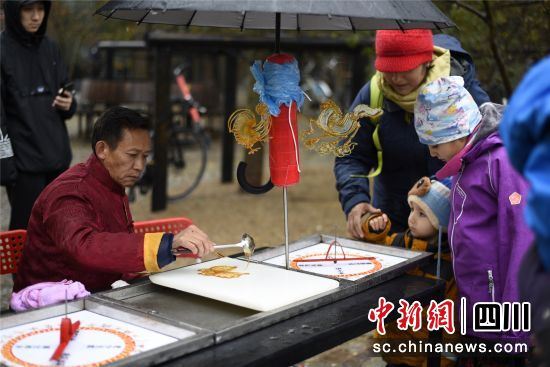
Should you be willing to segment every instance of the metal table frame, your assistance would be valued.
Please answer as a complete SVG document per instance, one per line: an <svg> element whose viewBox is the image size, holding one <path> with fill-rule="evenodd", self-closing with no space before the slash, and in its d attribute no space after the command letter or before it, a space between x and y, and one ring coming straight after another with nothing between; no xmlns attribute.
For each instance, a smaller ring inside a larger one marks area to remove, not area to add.
<svg viewBox="0 0 550 367"><path fill-rule="evenodd" d="M127 357L109 364L111 366L148 366L157 364L200 349L214 344L214 334L182 322L175 323L155 315L146 315L120 306L114 303L98 302L91 298L70 301L67 305L68 314L70 318L72 313L84 310L122 322L140 327L178 339L178 341ZM21 325L64 315L65 311L65 304L60 304L16 314L15 313L4 316L0 319L0 330L2 330ZM186 335L190 331L196 334L191 336Z"/></svg>
<svg viewBox="0 0 550 367"><path fill-rule="evenodd" d="M404 261L355 280L349 280L345 278L338 279L353 283L356 291L362 291L400 275L407 271L426 264L430 262L434 255L429 252L413 250L397 247L370 243L341 237L337 237L324 234L314 234L290 243L289 248L289 253L322 243L330 243L335 239L341 246L351 249L366 251L389 256L394 256L405 260ZM285 254L285 249L283 245L277 247L268 247L257 250L252 257L252 260L269 265L278 266L264 262L267 260ZM330 276L303 270L294 270L322 277L332 278Z"/></svg>
<svg viewBox="0 0 550 367"><path fill-rule="evenodd" d="M224 366L288 366L302 361L374 329L376 324L368 320L368 310L377 306L379 297L383 296L389 301L398 304L399 299L405 299L411 302L417 300L424 306L432 300L441 301L444 296L445 285L443 281L437 281L409 275L404 275L346 298L299 315L271 326L220 344L208 347L165 363L161 366L203 366L207 367ZM428 366L439 366L440 355L429 356ZM441 332L430 332L430 342L441 341ZM395 309L385 321L392 321L398 317Z"/></svg>
<svg viewBox="0 0 550 367"><path fill-rule="evenodd" d="M346 247L399 257L403 262L356 280L338 279L339 287L330 291L268 311L255 311L202 297L174 290L154 284L149 280L143 279L129 286L94 294L91 298L101 303L112 304L143 314L152 314L175 323L181 321L215 334L215 343L219 344L270 326L298 315L351 296L403 274L408 270L429 261L433 255L431 253L415 251L387 246L381 246L347 239L339 238L339 242ZM292 243L291 250L306 248L314 244L330 242L334 237L316 234ZM255 253L252 261L256 262L280 255L284 250L281 246L274 248L264 248ZM309 273L317 277L333 278L325 275ZM277 265L263 263L262 265L281 268ZM289 269L293 272L308 273L301 270Z"/></svg>
<svg viewBox="0 0 550 367"><path fill-rule="evenodd" d="M91 299L69 302L69 313L84 309L123 321L125 321L167 334L177 336L179 327L197 332L195 336L118 361L113 365L209 366L282 366L295 364L376 328L374 323L368 320L368 311L377 306L379 297L383 297L397 305L400 298L412 302L417 300L425 306L432 300L441 301L444 297L445 282L409 275L403 275L361 292L350 294L346 297L307 311L269 326L261 326L253 331L226 341L222 338L216 338L214 333L205 331L183 322L175 322L158 314L147 314L108 300ZM57 305L21 314L15 314L2 318L2 329L63 314L64 305ZM429 357L428 366L439 366L440 356L436 354ZM441 332L430 332L430 342L441 341ZM392 321L398 317L395 309L385 321Z"/></svg>

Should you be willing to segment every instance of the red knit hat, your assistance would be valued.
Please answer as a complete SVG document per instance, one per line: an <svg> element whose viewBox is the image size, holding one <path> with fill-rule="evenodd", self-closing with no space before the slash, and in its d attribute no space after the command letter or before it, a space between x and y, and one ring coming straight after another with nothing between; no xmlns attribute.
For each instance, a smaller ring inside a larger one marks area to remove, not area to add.
<svg viewBox="0 0 550 367"><path fill-rule="evenodd" d="M411 70L422 64L432 60L433 48L433 36L431 30L423 29L411 29L406 31L398 30L380 30L376 32L376 53L375 68L381 72L403 72Z"/></svg>

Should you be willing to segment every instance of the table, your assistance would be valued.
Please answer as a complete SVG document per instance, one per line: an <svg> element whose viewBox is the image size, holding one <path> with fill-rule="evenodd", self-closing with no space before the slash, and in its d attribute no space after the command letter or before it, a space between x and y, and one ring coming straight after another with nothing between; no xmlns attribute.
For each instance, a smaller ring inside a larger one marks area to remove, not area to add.
<svg viewBox="0 0 550 367"><path fill-rule="evenodd" d="M208 367L225 366L288 366L302 361L374 329L376 324L368 320L368 311L378 306L379 297L384 297L398 306L399 299L405 299L410 302L417 300L423 305L427 305L432 300L441 301L444 296L445 282L409 275L403 275L396 278L336 302L329 304L227 342L209 347L162 364L162 366L203 366ZM428 366L439 366L439 356L434 356L428 359ZM441 341L441 332L431 332L430 341ZM385 321L395 320L398 315L395 309Z"/></svg>

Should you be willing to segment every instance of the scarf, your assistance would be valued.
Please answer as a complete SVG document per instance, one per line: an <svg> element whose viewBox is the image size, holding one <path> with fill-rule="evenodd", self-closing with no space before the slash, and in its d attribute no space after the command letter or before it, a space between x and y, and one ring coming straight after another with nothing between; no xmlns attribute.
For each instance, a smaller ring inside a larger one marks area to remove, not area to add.
<svg viewBox="0 0 550 367"><path fill-rule="evenodd" d="M425 78L421 84L414 90L408 94L403 96L395 92L382 76L382 73L377 71L374 77L383 96L394 102L407 112L414 113L414 107L419 90L426 84L441 77L450 75L450 65L451 59L449 50L435 46L434 47L434 53L432 61L432 65L428 70Z"/></svg>

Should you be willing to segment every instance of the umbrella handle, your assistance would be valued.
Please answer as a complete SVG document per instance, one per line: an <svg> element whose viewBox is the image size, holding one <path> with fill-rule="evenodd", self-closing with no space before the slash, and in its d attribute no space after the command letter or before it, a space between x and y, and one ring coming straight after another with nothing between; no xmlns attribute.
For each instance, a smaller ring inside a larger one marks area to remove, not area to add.
<svg viewBox="0 0 550 367"><path fill-rule="evenodd" d="M254 194L262 194L267 192L271 190L274 186L270 178L267 183L261 186L256 186L251 184L247 181L245 172L247 167L247 163L242 161L238 164L237 173L237 179L242 189L249 193Z"/></svg>

